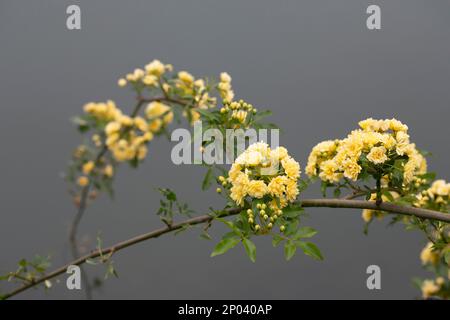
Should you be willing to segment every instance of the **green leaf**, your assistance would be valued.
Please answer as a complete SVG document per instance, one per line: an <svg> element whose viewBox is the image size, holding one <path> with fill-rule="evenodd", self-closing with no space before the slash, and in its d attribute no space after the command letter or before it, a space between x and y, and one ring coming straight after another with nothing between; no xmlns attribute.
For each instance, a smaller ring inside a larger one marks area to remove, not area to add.
<svg viewBox="0 0 450 320"><path fill-rule="evenodd" d="M260 112L259 112L254 116L253 120L254 122L258 122L264 118L269 116L272 115L272 111L270 110L265 110Z"/></svg>
<svg viewBox="0 0 450 320"><path fill-rule="evenodd" d="M294 256L297 249L296 244L291 241L289 241L285 243L284 250L285 257L288 262L293 256Z"/></svg>
<svg viewBox="0 0 450 320"><path fill-rule="evenodd" d="M206 173L202 183L202 190L204 191L208 189L211 185L213 178L213 172L212 167L209 167L208 171Z"/></svg>
<svg viewBox="0 0 450 320"><path fill-rule="evenodd" d="M303 251L306 255L310 256L315 259L319 260L323 260L323 257L320 251L316 245L310 242L302 242L298 241L297 244Z"/></svg>
<svg viewBox="0 0 450 320"><path fill-rule="evenodd" d="M243 244L247 254L251 261L254 262L256 261L256 247L254 243L250 240L246 238L245 237L242 241Z"/></svg>
<svg viewBox="0 0 450 320"><path fill-rule="evenodd" d="M217 244L212 253L211 256L212 257L223 254L237 245L240 241L240 239L238 238L226 238L224 239L223 239Z"/></svg>
<svg viewBox="0 0 450 320"><path fill-rule="evenodd" d="M99 263L99 262L93 259L89 258L85 260L86 263L92 265L98 265Z"/></svg>
<svg viewBox="0 0 450 320"><path fill-rule="evenodd" d="M277 234L274 234L272 241L272 244L274 247L279 246L277 245L285 239L281 236Z"/></svg>
<svg viewBox="0 0 450 320"><path fill-rule="evenodd" d="M449 266L450 264L450 250L446 252L444 257L445 261Z"/></svg>
<svg viewBox="0 0 450 320"><path fill-rule="evenodd" d="M25 268L28 264L27 260L25 259L21 259L18 264L19 266Z"/></svg>
<svg viewBox="0 0 450 320"><path fill-rule="evenodd" d="M109 263L107 267L107 269L104 278L105 280L109 278L111 276L113 276L117 278L119 277L117 272L113 264L111 263Z"/></svg>
<svg viewBox="0 0 450 320"><path fill-rule="evenodd" d="M389 190L383 189L382 191L382 195L384 195L388 200L388 202L394 202L395 199L394 198Z"/></svg>
<svg viewBox="0 0 450 320"><path fill-rule="evenodd" d="M294 236L294 239L297 240L301 238L309 238L314 236L317 232L316 230L310 227L302 227L300 228L299 228Z"/></svg>
<svg viewBox="0 0 450 320"><path fill-rule="evenodd" d="M289 206L291 207L284 208L283 211L283 217L290 218L297 218L304 210L302 207L298 206Z"/></svg>

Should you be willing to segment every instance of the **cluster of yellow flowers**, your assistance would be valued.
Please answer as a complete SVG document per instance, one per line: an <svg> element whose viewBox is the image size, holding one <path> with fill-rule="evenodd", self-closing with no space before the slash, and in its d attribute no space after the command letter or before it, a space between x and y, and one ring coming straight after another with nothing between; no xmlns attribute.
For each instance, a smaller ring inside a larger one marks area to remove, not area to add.
<svg viewBox="0 0 450 320"><path fill-rule="evenodd" d="M232 89L231 83L232 79L230 75L226 72L222 72L220 75L220 81L218 85L218 89L222 99L225 101L229 102L233 101L234 97L234 92Z"/></svg>
<svg viewBox="0 0 450 320"><path fill-rule="evenodd" d="M148 125L148 129L153 133L159 133L162 129L173 121L174 114L171 110L170 106L164 104L158 101L150 102L145 110L145 114L149 122ZM145 129L144 125L141 129Z"/></svg>
<svg viewBox="0 0 450 320"><path fill-rule="evenodd" d="M160 61L156 59L146 65L144 69L136 68L133 73L127 74L125 78L118 79L118 85L121 87L125 87L129 83L134 84L141 83L147 86L152 86L156 87L159 86L159 78L166 72L170 72L173 70L173 66L169 64L164 64Z"/></svg>
<svg viewBox="0 0 450 320"><path fill-rule="evenodd" d="M414 143L410 143L409 136L407 133L408 127L396 119L376 120L370 118L359 123L360 129L354 130L344 140L325 141L314 147L309 157L306 172L310 177L317 176L318 171L320 179L330 182L337 182L343 177L356 181L362 169L361 164L362 156L365 156L369 163L374 166L379 166L395 158L404 157L408 160L404 166L404 172L403 177L405 185L412 182L415 175L425 173L426 171L426 160L417 150Z"/></svg>
<svg viewBox="0 0 450 320"><path fill-rule="evenodd" d="M284 147L278 147L272 151L265 142L259 142L251 145L240 155L233 164L229 172L228 183L231 183L230 196L239 206L244 206L244 200L247 196L257 199L263 199L264 207L261 214L263 218L273 218L282 214L282 209L297 198L299 192L297 182L300 176L300 168L299 163L292 158ZM253 223L256 221L251 217L249 217L249 222Z"/></svg>
<svg viewBox="0 0 450 320"><path fill-rule="evenodd" d="M433 280L424 280L421 287L422 291L423 298L427 299L432 296L437 294L446 283L445 277L440 276ZM438 250L433 249L433 242L428 242L421 252L420 257L423 265L430 265L435 266L439 263L440 259L440 254ZM450 269L447 276L450 281Z"/></svg>
<svg viewBox="0 0 450 320"><path fill-rule="evenodd" d="M147 119L139 116L131 117L123 114L113 101L109 101L105 103L87 103L84 108L85 112L92 115L97 119L105 122L106 145L117 161L127 161L135 158L142 160L147 155L147 148L146 143L153 139L153 134L158 133L167 125L173 121L173 113L170 107L158 101L149 103L145 112ZM101 145L100 137L96 135L92 137L96 146Z"/></svg>
<svg viewBox="0 0 450 320"><path fill-rule="evenodd" d="M84 112L91 115L97 119L97 120L104 121L108 122L119 118L123 115L121 110L117 107L114 101L109 100L106 102L98 102L100 103L93 102L87 103L84 107Z"/></svg>
<svg viewBox="0 0 450 320"><path fill-rule="evenodd" d="M214 107L217 103L217 98L210 96L208 91L204 79L195 79L193 75L188 72L184 71L180 71L177 76L175 80L175 87L182 92L182 95L192 96L194 101L194 105L190 108L189 113L190 111L191 124L195 123L200 117L200 113L195 110L198 109L206 109ZM184 115L186 116L189 114L185 111Z"/></svg>
<svg viewBox="0 0 450 320"><path fill-rule="evenodd" d="M437 210L442 211L447 211L450 203L450 183L448 183L444 180L437 180L432 183L431 187L421 193L416 196L417 200L413 205L420 207L428 207L431 205L439 207L433 209Z"/></svg>
<svg viewBox="0 0 450 320"><path fill-rule="evenodd" d="M241 100L232 102L224 101L224 106L220 110L221 114L227 114L231 120L236 120L239 124L235 126L245 125L248 119L248 114L251 113L255 114L258 110L251 104L247 103L241 99Z"/></svg>
<svg viewBox="0 0 450 320"><path fill-rule="evenodd" d="M148 124L143 118L139 117L132 118L127 117L115 121L109 122L105 128L106 138L106 145L116 160L120 162L124 161L128 161L136 158L140 160L144 159L147 153L147 148L146 143L154 138L151 131L148 130Z"/></svg>
<svg viewBox="0 0 450 320"><path fill-rule="evenodd" d="M437 294L441 289L445 283L445 279L443 277L439 277L435 280L424 280L422 284L421 291L422 289L422 295L424 299L427 299Z"/></svg>
<svg viewBox="0 0 450 320"><path fill-rule="evenodd" d="M79 177L77 180L77 184L82 187L84 187L88 185L90 181L89 176L93 174L100 174L104 176L104 177L111 178L114 174L114 167L110 164L103 165L97 164L93 161L92 160L84 163L82 167L82 172L84 175Z"/></svg>
<svg viewBox="0 0 450 320"><path fill-rule="evenodd" d="M433 244L432 242L428 242L426 246L422 249L420 256L420 258L422 262L422 264L426 265L427 264L435 265L439 262L440 256L439 258L439 253L435 250L433 250Z"/></svg>

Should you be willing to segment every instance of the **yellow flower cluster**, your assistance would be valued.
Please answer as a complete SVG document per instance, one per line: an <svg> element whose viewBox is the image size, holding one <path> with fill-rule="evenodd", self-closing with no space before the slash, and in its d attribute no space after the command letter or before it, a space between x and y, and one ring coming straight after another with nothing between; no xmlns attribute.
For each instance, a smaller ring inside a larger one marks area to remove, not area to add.
<svg viewBox="0 0 450 320"><path fill-rule="evenodd" d="M130 83L134 84L141 83L147 86L152 86L156 87L159 86L159 79L165 72L169 72L173 70L172 65L168 64L164 64L160 61L156 59L146 65L144 69L137 68L133 72L126 75L125 78L118 79L118 86L123 87Z"/></svg>
<svg viewBox="0 0 450 320"><path fill-rule="evenodd" d="M233 101L234 97L234 93L232 89L231 83L232 79L230 75L226 72L222 72L220 75L220 81L217 86L220 94L222 98L225 102L229 102Z"/></svg>
<svg viewBox="0 0 450 320"><path fill-rule="evenodd" d="M422 264L426 265L427 264L435 265L439 262L440 256L439 258L439 254L437 251L433 250L433 244L432 242L428 242L421 252L420 257Z"/></svg>
<svg viewBox="0 0 450 320"><path fill-rule="evenodd" d="M145 111L146 116L149 121L148 126L148 130L154 133L158 133L163 128L172 122L174 116L172 111L170 107L158 101L153 102L149 103ZM142 131L146 131L143 125Z"/></svg>
<svg viewBox="0 0 450 320"><path fill-rule="evenodd" d="M183 95L188 95L193 97L194 103L194 107L189 110L191 120L191 124L195 123L200 117L200 113L195 110L198 109L207 109L215 106L217 102L215 97L211 97L209 94L204 80L200 78L196 80L193 75L185 71L180 71L176 80L175 81L175 87L182 91ZM187 111L183 114L187 117Z"/></svg>
<svg viewBox="0 0 450 320"><path fill-rule="evenodd" d="M427 299L437 294L445 283L445 279L443 277L439 277L435 280L424 280L421 287L423 299Z"/></svg>
<svg viewBox="0 0 450 320"><path fill-rule="evenodd" d="M316 176L318 168L322 168L321 164L326 161L331 159L335 156L337 148L339 144L340 140L329 140L321 142L314 147L313 148L308 158L308 162L305 171L308 176ZM322 171L320 174L323 175ZM326 166L322 167L325 168Z"/></svg>
<svg viewBox="0 0 450 320"><path fill-rule="evenodd" d="M140 160L144 159L147 153L147 148L146 143L153 139L153 134L146 120L139 116L132 118L128 116L120 116L120 117L108 123L105 128L106 140L106 145L116 160L120 162L123 161L128 161L136 158Z"/></svg>
<svg viewBox="0 0 450 320"><path fill-rule="evenodd" d="M444 180L437 180L432 183L431 187L421 193L416 196L417 200L414 204L419 207L428 207L429 204L440 207L436 209L443 209L443 211L447 211L448 207L450 203L450 183L448 183Z"/></svg>
<svg viewBox="0 0 450 320"><path fill-rule="evenodd" d="M147 119L137 116L133 118L123 114L113 101L108 101L105 103L89 103L84 106L84 111L93 116L98 120L105 122L106 145L111 151L117 161L127 161L135 158L142 160L147 155L147 148L146 143L153 139L153 134L158 133L167 125L173 121L173 113L170 107L158 101L149 103L145 112ZM100 137L96 134L92 139L96 146L101 145ZM158 75L161 70L154 69L158 71L151 71ZM149 67L148 70L154 70Z"/></svg>
<svg viewBox="0 0 450 320"><path fill-rule="evenodd" d="M118 118L122 116L122 112L116 105L114 101L109 100L106 102L98 102L100 103L93 102L87 103L83 108L85 113L90 114L98 120L105 121L110 121Z"/></svg>
<svg viewBox="0 0 450 320"><path fill-rule="evenodd" d="M112 153L114 157L117 161L127 161L136 158L140 160L144 159L147 154L147 148L146 143L154 138L151 131L147 130L142 130L144 125L147 127L147 123L143 118L139 117L134 118L134 119L127 117L125 121L112 121L105 127L106 139L106 145ZM124 133L121 132L122 128Z"/></svg>
<svg viewBox="0 0 450 320"><path fill-rule="evenodd" d="M252 106L254 105L244 102L246 101L240 100L238 101L228 102L224 102L224 106L221 108L220 112L223 114L227 114L231 120L235 120L241 125L245 125L248 119L248 114L251 113L256 113L257 109Z"/></svg>
<svg viewBox="0 0 450 320"><path fill-rule="evenodd" d="M289 156L287 150L283 147L279 147L273 150L264 142L259 142L251 145L238 157L231 167L228 180L231 184L231 197L238 205L243 206L246 195L252 198L262 199L265 198L271 210L276 213L290 202L294 201L299 193L297 181L300 176L300 166L293 158Z"/></svg>
<svg viewBox="0 0 450 320"><path fill-rule="evenodd" d="M107 178L111 178L114 174L114 168L111 164L107 164L97 165L97 169L94 161L90 160L90 161L85 162L82 166L81 170L84 175L79 177L77 180L77 184L82 187L84 187L88 185L90 181L88 177L89 175L96 174L100 174Z"/></svg>
<svg viewBox="0 0 450 320"><path fill-rule="evenodd" d="M362 156L365 156L369 163L374 166L379 166L394 158L405 157L407 161L404 166L404 174L403 178L405 184L412 182L415 175L426 173L426 160L417 150L414 144L410 143L408 134L407 133L408 127L396 119L376 120L371 118L358 123L361 129L353 130L344 140L326 141L314 147L309 157L307 167L307 174L312 177L318 175L322 180L332 182L337 182L343 177L356 181L362 169L361 164Z"/></svg>

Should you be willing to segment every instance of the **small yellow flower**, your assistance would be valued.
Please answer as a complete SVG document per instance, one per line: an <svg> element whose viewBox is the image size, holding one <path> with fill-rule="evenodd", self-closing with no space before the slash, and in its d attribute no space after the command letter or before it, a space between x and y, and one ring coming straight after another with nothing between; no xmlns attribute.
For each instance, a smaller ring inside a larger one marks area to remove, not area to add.
<svg viewBox="0 0 450 320"><path fill-rule="evenodd" d="M430 264L435 265L437 264L439 260L439 256L438 252L434 251L433 250L433 243L429 242L428 242L426 246L422 249L420 256L420 258L422 262L422 264Z"/></svg>
<svg viewBox="0 0 450 320"><path fill-rule="evenodd" d="M193 84L194 81L194 77L189 73L185 71L181 71L178 73L178 77L184 84L189 85Z"/></svg>
<svg viewBox="0 0 450 320"><path fill-rule="evenodd" d="M158 77L162 75L165 72L166 68L170 70L171 68L171 66L167 65L165 66L161 61L154 59L156 60L154 60L145 66L145 69L148 74L154 75Z"/></svg>
<svg viewBox="0 0 450 320"><path fill-rule="evenodd" d="M89 175L92 171L94 169L95 165L93 161L89 161L85 163L82 168L82 172L86 175Z"/></svg>
<svg viewBox="0 0 450 320"><path fill-rule="evenodd" d="M112 177L114 174L114 170L113 166L109 164L105 167L103 172L105 176L110 177Z"/></svg>
<svg viewBox="0 0 450 320"><path fill-rule="evenodd" d="M122 78L118 80L118 86L120 87L124 87L128 84L127 83L126 79Z"/></svg>
<svg viewBox="0 0 450 320"><path fill-rule="evenodd" d="M267 192L267 187L264 181L258 180L252 180L248 185L248 194L252 197L258 198L262 198Z"/></svg>
<svg viewBox="0 0 450 320"><path fill-rule="evenodd" d="M423 298L426 299L432 296L437 293L440 289L440 287L432 280L425 280L422 285L421 289Z"/></svg>
<svg viewBox="0 0 450 320"><path fill-rule="evenodd" d="M83 176L82 176L78 178L77 182L79 186L84 187L88 185L89 183L89 179L87 177Z"/></svg>
<svg viewBox="0 0 450 320"><path fill-rule="evenodd" d="M371 221L374 215L374 211L369 209L364 209L362 212L362 219L367 223Z"/></svg>
<svg viewBox="0 0 450 320"><path fill-rule="evenodd" d="M379 164L383 163L388 160L388 158L386 154L386 148L382 146L372 148L367 157L368 160L375 164Z"/></svg>

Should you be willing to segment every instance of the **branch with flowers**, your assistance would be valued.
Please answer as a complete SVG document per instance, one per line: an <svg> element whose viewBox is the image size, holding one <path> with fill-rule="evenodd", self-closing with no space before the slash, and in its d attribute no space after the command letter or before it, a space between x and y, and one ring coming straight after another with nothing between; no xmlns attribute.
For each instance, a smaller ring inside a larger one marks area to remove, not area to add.
<svg viewBox="0 0 450 320"><path fill-rule="evenodd" d="M423 298L438 297L445 299L450 297L450 239L449 221L450 184L442 180L435 180L435 175L427 171L426 153L411 142L406 125L395 119L375 120L370 118L359 123L359 128L351 131L346 138L321 142L312 149L305 169L307 178L301 178L300 165L283 146L272 149L266 142L252 143L235 158L230 168L217 164L201 163L207 169L202 184L204 191L217 182L216 192L223 196L225 204L222 208L192 217L194 213L186 203L181 203L173 190L165 188L159 188L162 197L158 214L165 226L104 248L100 238L97 242L97 248L82 256L78 239L78 226L84 218L90 203L103 193L113 196L115 175L120 165L126 163L136 169L145 160L151 141L158 137L170 136L170 128L173 123L181 125L184 121L191 125L200 120L206 129L214 129L225 135L226 130L275 129L275 125L264 121L271 111L261 111L243 100L235 100L230 75L222 73L218 82L203 78L196 78L186 71L174 72L172 66L154 60L142 69L137 69L118 81L119 87L128 87L136 93L136 104L129 116L112 101L88 103L84 107L84 114L73 119L85 140L73 153L66 175L70 193L77 210L69 232L73 261L49 272L49 259L39 256L33 260L21 260L16 271L9 272L0 278L18 286L0 297L7 299L40 284L49 289L53 284L52 279L64 273L70 265L97 264L106 265L106 277L117 274L112 258L119 251L137 244L172 232L176 233L200 225L202 238L211 239L209 229L213 223L223 223L230 229L214 247L211 256L220 255L241 244L252 262L256 261L256 247L251 238L258 236L271 237L273 246L282 246L287 260L291 259L298 250L315 259L322 260L324 255L310 239L318 232L304 224L305 208L320 207L361 209L365 233L373 220L391 214L392 223L403 223L407 229L417 229L425 235L427 243L420 256L425 268L433 273L434 279L414 280L422 292ZM300 193L317 180L321 183L324 199L303 199ZM218 141L202 141L203 153ZM90 298L91 283L84 277L86 290ZM180 222L175 221L184 216L189 218ZM330 190L334 197L326 198Z"/></svg>

